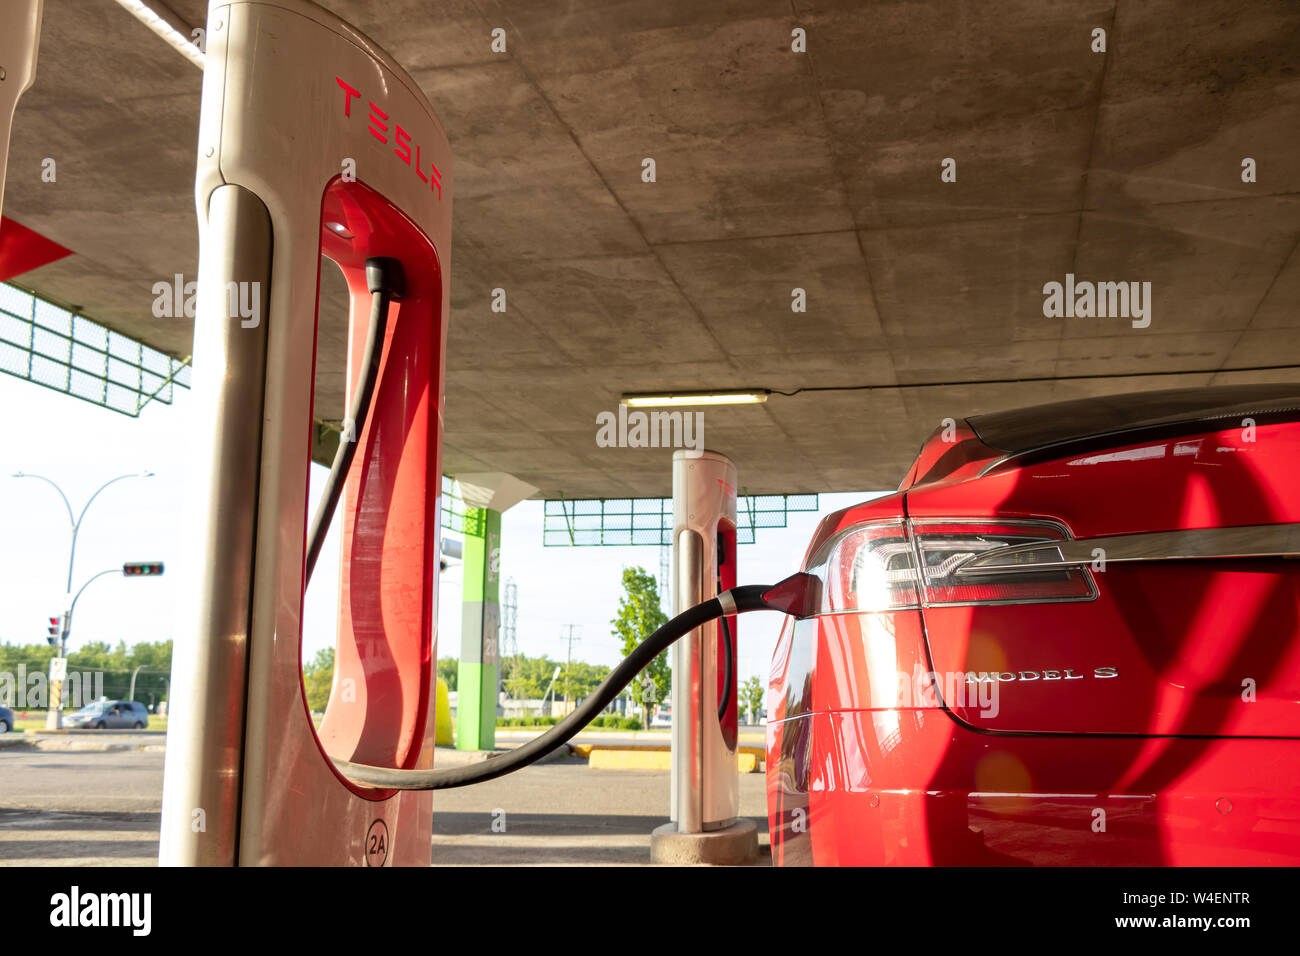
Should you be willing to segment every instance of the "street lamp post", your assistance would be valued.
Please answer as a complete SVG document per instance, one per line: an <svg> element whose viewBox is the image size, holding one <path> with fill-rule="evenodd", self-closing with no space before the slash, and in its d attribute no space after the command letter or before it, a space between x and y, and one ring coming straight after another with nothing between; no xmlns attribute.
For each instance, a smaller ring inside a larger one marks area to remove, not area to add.
<svg viewBox="0 0 1300 956"><path fill-rule="evenodd" d="M95 574L84 583L73 598L66 613L63 627L61 656L65 656L67 636L70 631L70 622L75 610L75 605L80 596L92 582L105 575L112 574L121 574L125 576L153 576L162 575L164 568L162 562L129 562L118 568L110 568ZM142 667L137 667L132 676L130 699L134 700L134 690L136 675ZM61 725L62 697L60 693L58 711L59 715L56 719L55 730ZM47 728L50 721L47 715Z"/></svg>
<svg viewBox="0 0 1300 956"><path fill-rule="evenodd" d="M139 665L133 670L128 697L129 700L134 701L134 696L136 688L138 674L143 670L149 670L154 671L158 669L143 665ZM151 704L154 696L151 691Z"/></svg>
<svg viewBox="0 0 1300 956"><path fill-rule="evenodd" d="M72 584L76 545L81 525L90 506L102 491L118 481L138 477L145 478L152 477L154 473L145 471L120 475L104 483L90 497L78 516L74 518L71 504L58 484L45 476L26 474L20 471L12 476L18 478L34 478L44 481L56 490L65 505L72 529L65 593L66 608L59 637L58 657L65 658L73 607L85 584L75 597L72 593ZM61 693L61 682L56 682L50 708L47 713L47 729L61 729L62 698ZM102 572L89 580L94 579L107 572Z"/></svg>

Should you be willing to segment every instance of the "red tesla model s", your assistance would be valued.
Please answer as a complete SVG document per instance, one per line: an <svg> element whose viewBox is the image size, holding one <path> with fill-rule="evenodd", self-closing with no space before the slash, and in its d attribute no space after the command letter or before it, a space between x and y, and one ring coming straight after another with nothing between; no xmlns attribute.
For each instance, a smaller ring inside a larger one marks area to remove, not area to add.
<svg viewBox="0 0 1300 956"><path fill-rule="evenodd" d="M803 568L822 580L821 613L785 624L773 662L768 701L767 778L773 859L777 864L1028 865L1059 864L1297 864L1300 858L1300 600L1300 385L1249 385L1118 395L944 421L924 445L897 492L827 516L810 543Z"/></svg>

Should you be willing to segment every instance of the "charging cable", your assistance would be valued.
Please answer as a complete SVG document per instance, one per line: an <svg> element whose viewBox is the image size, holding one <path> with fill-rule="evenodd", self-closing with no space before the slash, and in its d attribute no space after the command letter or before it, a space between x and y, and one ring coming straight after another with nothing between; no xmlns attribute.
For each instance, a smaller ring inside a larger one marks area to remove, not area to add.
<svg viewBox="0 0 1300 956"><path fill-rule="evenodd" d="M640 671L677 640L715 618L758 610L771 610L800 617L811 616L820 605L820 580L802 571L773 586L753 585L736 587L682 612L654 632L611 672L599 686L574 712L542 735L512 751L475 764L443 769L394 769L334 760L335 768L350 781L367 787L398 790L437 790L463 786L490 780L520 770L566 743L609 705Z"/></svg>
<svg viewBox="0 0 1300 956"><path fill-rule="evenodd" d="M391 302L401 299L405 291L404 275L400 261L386 257L373 257L366 260L367 285L372 297L370 320L362 358L361 374L330 471L308 535L305 581L309 581L345 485L362 431L367 421L377 381L387 327L388 310Z"/></svg>

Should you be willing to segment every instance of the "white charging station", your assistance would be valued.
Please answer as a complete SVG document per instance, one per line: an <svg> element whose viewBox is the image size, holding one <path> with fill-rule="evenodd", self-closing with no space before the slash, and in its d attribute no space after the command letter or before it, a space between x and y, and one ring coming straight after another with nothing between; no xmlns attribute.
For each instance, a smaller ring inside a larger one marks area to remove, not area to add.
<svg viewBox="0 0 1300 956"><path fill-rule="evenodd" d="M739 819L737 659L737 615L705 624L678 641L673 648L671 798L671 822L653 831L652 860L673 863L744 863L757 855L756 828L752 821ZM676 451L673 457L673 517L674 615L678 614L737 585L736 519L737 470L726 456L710 451L695 453ZM726 673L724 641L730 644L733 667Z"/></svg>
<svg viewBox="0 0 1300 956"><path fill-rule="evenodd" d="M0 213L3 207L9 144L14 114L19 99L35 80L38 49L43 10L43 0L5 0L0 6Z"/></svg>
<svg viewBox="0 0 1300 956"><path fill-rule="evenodd" d="M194 558L182 572L165 771L160 862L178 865L426 865L430 862L432 793L369 790L343 780L333 759L411 770L432 766L441 439L451 220L451 156L445 134L420 88L388 55L348 24L307 0L214 1L209 8L196 180L200 243L193 391L197 439L186 551ZM318 731L306 705L300 670L318 291L322 254L341 268L350 290L349 389L356 389L370 303L364 264L371 255L398 259L406 277L405 293L391 305L374 405L365 427L343 439L359 442L342 501L341 603L333 690Z"/></svg>

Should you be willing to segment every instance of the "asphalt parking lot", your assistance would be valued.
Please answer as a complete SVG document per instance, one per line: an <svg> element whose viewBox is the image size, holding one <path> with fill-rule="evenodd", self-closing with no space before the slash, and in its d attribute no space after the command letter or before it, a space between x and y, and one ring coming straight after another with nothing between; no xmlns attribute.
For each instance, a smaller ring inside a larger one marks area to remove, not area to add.
<svg viewBox="0 0 1300 956"><path fill-rule="evenodd" d="M432 865L647 865L651 830L668 819L669 773L662 771L591 770L582 759L571 758L523 770L509 777L435 795ZM162 787L163 754L156 750L44 751L7 747L0 751L0 866L151 866L156 862ZM768 862L763 774L740 775L741 813L759 824L761 862Z"/></svg>
<svg viewBox="0 0 1300 956"><path fill-rule="evenodd" d="M0 755L0 866L147 866L156 864L161 803L163 753L136 750L53 752L6 747Z"/></svg>
<svg viewBox="0 0 1300 956"><path fill-rule="evenodd" d="M584 761L572 759L526 769L512 776L461 789L444 791L435 795L433 858L434 865L644 865L650 861L650 831L668 819L671 775L664 771L587 769ZM753 818L759 827L760 861L766 864L768 852L764 774L740 774L740 809L742 816ZM493 832L492 825L497 810L504 810L504 832Z"/></svg>

